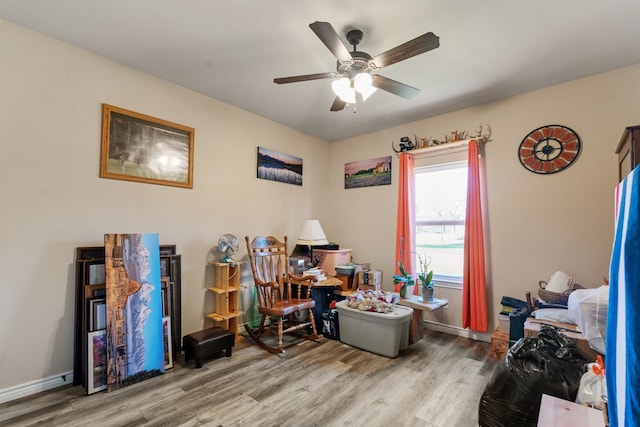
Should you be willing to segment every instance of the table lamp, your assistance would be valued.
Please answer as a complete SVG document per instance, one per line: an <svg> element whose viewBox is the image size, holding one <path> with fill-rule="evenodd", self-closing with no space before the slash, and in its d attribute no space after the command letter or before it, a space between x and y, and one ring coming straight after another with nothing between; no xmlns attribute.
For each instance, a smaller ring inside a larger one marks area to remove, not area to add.
<svg viewBox="0 0 640 427"><path fill-rule="evenodd" d="M304 245L308 246L309 256L311 256L311 251L313 246L323 245L327 245L329 243L321 226L319 221L316 219L312 219L310 220L306 220L301 233L296 243L298 245Z"/></svg>

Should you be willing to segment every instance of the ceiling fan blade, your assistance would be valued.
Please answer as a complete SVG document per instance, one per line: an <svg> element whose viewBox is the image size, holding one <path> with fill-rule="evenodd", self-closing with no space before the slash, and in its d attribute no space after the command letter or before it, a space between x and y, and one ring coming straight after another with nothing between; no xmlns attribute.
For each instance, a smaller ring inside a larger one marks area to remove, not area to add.
<svg viewBox="0 0 640 427"><path fill-rule="evenodd" d="M317 36L333 54L339 61L346 62L351 61L352 57L348 50L340 39L337 33L330 23L317 21L309 25L309 26Z"/></svg>
<svg viewBox="0 0 640 427"><path fill-rule="evenodd" d="M380 75L372 75L372 86L373 86L379 89L384 90L404 98L409 99L414 97L418 94L420 90L418 89Z"/></svg>
<svg viewBox="0 0 640 427"><path fill-rule="evenodd" d="M292 76L290 77L274 78L274 83L281 84L298 82L305 81L320 79L332 78L337 76L337 72L329 72L325 73L320 73L304 75Z"/></svg>
<svg viewBox="0 0 640 427"><path fill-rule="evenodd" d="M339 97L336 97L330 109L330 111L340 111L344 109L346 106L348 104Z"/></svg>
<svg viewBox="0 0 640 427"><path fill-rule="evenodd" d="M432 32L428 32L416 38L380 54L373 58L373 62L379 67L381 68L426 52L439 47L439 37Z"/></svg>

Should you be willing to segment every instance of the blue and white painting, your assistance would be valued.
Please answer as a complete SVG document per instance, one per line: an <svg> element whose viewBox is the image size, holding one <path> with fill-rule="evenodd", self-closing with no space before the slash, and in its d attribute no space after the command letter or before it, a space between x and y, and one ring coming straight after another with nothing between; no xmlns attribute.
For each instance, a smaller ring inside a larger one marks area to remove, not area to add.
<svg viewBox="0 0 640 427"><path fill-rule="evenodd" d="M303 159L298 157L282 153L262 147L258 147L257 174L257 178L297 185L302 186L302 179Z"/></svg>
<svg viewBox="0 0 640 427"><path fill-rule="evenodd" d="M108 367L107 374L108 392L165 372L162 320L162 304L160 272L159 239L157 233L146 234L105 234L105 256L107 319L107 353Z"/></svg>

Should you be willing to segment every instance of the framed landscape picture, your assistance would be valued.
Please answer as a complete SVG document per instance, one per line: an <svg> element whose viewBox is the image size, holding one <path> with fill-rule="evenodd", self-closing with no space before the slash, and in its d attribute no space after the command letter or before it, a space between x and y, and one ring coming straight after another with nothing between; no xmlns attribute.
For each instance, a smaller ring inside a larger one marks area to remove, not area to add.
<svg viewBox="0 0 640 427"><path fill-rule="evenodd" d="M193 159L194 129L189 127L106 104L103 104L101 159L100 177L189 188L193 188Z"/></svg>
<svg viewBox="0 0 640 427"><path fill-rule="evenodd" d="M344 173L345 181L345 189L358 188L391 184L391 156L386 156L362 161L358 161L345 164L345 169Z"/></svg>
<svg viewBox="0 0 640 427"><path fill-rule="evenodd" d="M303 159L298 157L282 153L262 147L258 147L257 164L257 178L297 185L302 186L302 181Z"/></svg>
<svg viewBox="0 0 640 427"><path fill-rule="evenodd" d="M158 233L134 233L130 234L104 234L106 279L106 303L108 308L106 316L109 338L107 342L107 390L110 392L163 373L165 364L164 359L162 300L160 272L159 239Z"/></svg>
<svg viewBox="0 0 640 427"><path fill-rule="evenodd" d="M107 388L107 355L106 330L101 330L97 331L91 332L88 335L88 376L87 393L90 394L103 390Z"/></svg>

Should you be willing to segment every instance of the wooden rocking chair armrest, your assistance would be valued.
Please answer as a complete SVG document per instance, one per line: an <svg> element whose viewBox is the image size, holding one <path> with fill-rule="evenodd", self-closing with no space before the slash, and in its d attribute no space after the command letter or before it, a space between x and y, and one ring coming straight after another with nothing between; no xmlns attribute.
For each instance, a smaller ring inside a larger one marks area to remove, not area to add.
<svg viewBox="0 0 640 427"><path fill-rule="evenodd" d="M314 276L304 276L291 273L289 273L288 276L288 281L291 283L306 286L312 287L314 282L317 282L317 278Z"/></svg>
<svg viewBox="0 0 640 427"><path fill-rule="evenodd" d="M278 288L279 286L280 285L276 282L272 281L266 281L266 282L254 277L254 281L256 285L263 286L275 287Z"/></svg>

